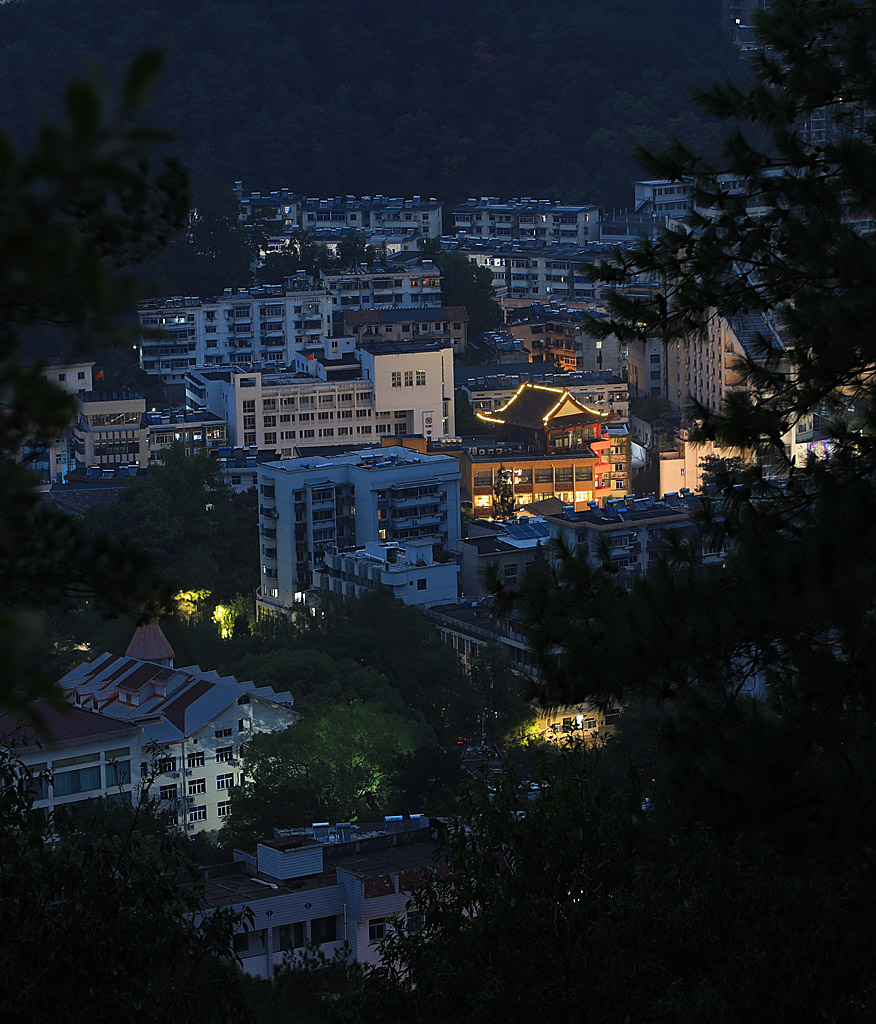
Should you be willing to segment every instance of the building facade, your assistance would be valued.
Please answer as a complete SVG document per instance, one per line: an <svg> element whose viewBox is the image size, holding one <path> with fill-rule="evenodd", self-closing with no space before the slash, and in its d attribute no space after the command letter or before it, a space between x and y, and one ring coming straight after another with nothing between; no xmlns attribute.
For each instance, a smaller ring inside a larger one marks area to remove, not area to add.
<svg viewBox="0 0 876 1024"><path fill-rule="evenodd" d="M165 647L152 653L156 660L106 653L71 670L58 682L67 700L75 706L115 719L119 726L139 729L142 755L134 770L136 783L148 778L153 792L171 814L178 832L217 831L231 813L230 790L242 780L242 748L256 733L282 730L295 724L300 717L292 708L293 698L288 692L276 693L271 689L192 666L182 669L173 668L173 652L161 634ZM129 651L138 647L133 640Z"/></svg>
<svg viewBox="0 0 876 1024"><path fill-rule="evenodd" d="M609 497L625 494L629 490L630 450L627 425L615 421L610 413L582 404L562 388L524 382L504 406L489 413L477 413L478 418L494 427L496 445L465 446L462 462L467 468L464 490L469 485L474 514L492 515L500 476L507 475L502 482L512 484L515 508L554 495L570 505L582 507L593 501L598 503Z"/></svg>
<svg viewBox="0 0 876 1024"><path fill-rule="evenodd" d="M257 596L257 607L262 614L285 614L304 599L305 592L311 589L329 551L345 552L372 542L427 542L439 551L453 552L459 535L460 509L458 460L445 455L429 455L406 448L389 446L377 449L364 449L334 456L287 459L259 467L259 505L261 545L261 586Z"/></svg>
<svg viewBox="0 0 876 1024"><path fill-rule="evenodd" d="M556 303L548 305L538 304L507 309L505 329L513 336L523 342L532 362L555 363L565 371L603 372L608 371L621 376L626 371L627 347L613 334L603 338L595 338L585 329L588 319L605 317L605 311L595 306L584 309L572 308Z"/></svg>
<svg viewBox="0 0 876 1024"><path fill-rule="evenodd" d="M409 342L367 341L353 352L332 352L332 348L349 339L326 339L322 351L312 349L298 357L298 363L310 372L266 372L240 366L189 372L185 378L189 401L201 403L227 424L227 438L232 445L274 451L285 459L310 448L379 442L382 438L413 434L439 438L453 434L453 359L451 346L444 342L418 338Z"/></svg>
<svg viewBox="0 0 876 1024"><path fill-rule="evenodd" d="M464 353L468 344L468 315L464 306L409 308L347 310L343 316L343 334L354 338L359 343L374 341L412 342L420 338L442 340L451 345L455 354Z"/></svg>
<svg viewBox="0 0 876 1024"><path fill-rule="evenodd" d="M453 208L452 213L454 234L502 240L517 239L534 242L584 245L599 239L599 208L591 204L579 205L567 205L550 201L525 198L504 201L490 196L477 199L471 198Z"/></svg>
<svg viewBox="0 0 876 1024"><path fill-rule="evenodd" d="M141 365L146 372L161 376L167 383L181 383L190 368L242 364L258 364L267 367L284 367L293 362L295 353L306 345L320 342L331 333L332 297L320 283L303 277L287 279L285 285L269 285L247 289L226 289L222 295L214 298L174 297L156 299L141 303L138 310L142 330L140 346Z"/></svg>
<svg viewBox="0 0 876 1024"><path fill-rule="evenodd" d="M723 560L726 551L723 540L717 541L695 523L691 515L699 499L687 493L671 493L658 500L653 497L616 499L606 502L602 509L589 509L581 513L569 507L561 515L544 517L550 526L551 539L562 543L566 549L585 557L592 566L610 568L620 585L631 586L634 580L642 578L652 564L664 556L669 534L673 533L690 544L695 558L702 564Z"/></svg>
<svg viewBox="0 0 876 1024"><path fill-rule="evenodd" d="M270 980L277 969L315 945L328 958L348 947L350 959L371 967L380 964L379 943L391 929L393 920L413 931L422 924L409 907L412 889L434 865L435 846L429 820L420 814L389 816L375 823L323 823L307 828L278 830L274 838L258 844L254 852L235 850L233 863L204 869L204 887L208 907L228 906L252 912L251 927L240 926L233 943L245 973Z"/></svg>
<svg viewBox="0 0 876 1024"><path fill-rule="evenodd" d="M73 431L75 458L80 466L112 467L122 463L131 463L145 467L149 462L149 431L145 419L146 402L143 397L131 391L113 392L92 392L80 395L80 415Z"/></svg>
<svg viewBox="0 0 876 1024"><path fill-rule="evenodd" d="M299 228L310 231L316 236L325 229L362 232L370 242L376 236L413 231L416 237L441 237L443 208L436 198L368 196L340 196L328 198L310 197L283 189L267 193L255 192L245 195L242 182L235 182L235 191L239 199L241 223L250 223L258 219L277 221L286 235Z"/></svg>
<svg viewBox="0 0 876 1024"><path fill-rule="evenodd" d="M47 814L87 802L103 799L119 800L129 804L137 802L141 743L139 727L104 714L80 708L58 708L41 698L29 704L30 717L20 717L8 711L0 712L0 746L11 752L32 777L31 792L34 799L34 808Z"/></svg>
<svg viewBox="0 0 876 1024"><path fill-rule="evenodd" d="M314 568L313 577L314 587L321 592L356 598L367 592L383 590L407 604L424 607L452 603L457 600L459 566L451 560L435 561L432 543L384 543L367 543L363 548L343 552L327 550L321 565Z"/></svg>

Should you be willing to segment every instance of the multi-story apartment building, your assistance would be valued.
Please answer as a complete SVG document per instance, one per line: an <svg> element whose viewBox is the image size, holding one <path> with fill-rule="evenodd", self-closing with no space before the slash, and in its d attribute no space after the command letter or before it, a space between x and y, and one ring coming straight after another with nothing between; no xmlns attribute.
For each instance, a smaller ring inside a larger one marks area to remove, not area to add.
<svg viewBox="0 0 876 1024"><path fill-rule="evenodd" d="M146 411L145 418L148 430L149 458L150 464L160 463L163 458L162 452L174 444L181 444L187 456L206 450L217 449L227 443L225 420L203 408L192 408Z"/></svg>
<svg viewBox="0 0 876 1024"><path fill-rule="evenodd" d="M535 242L584 245L599 239L599 208L591 204L579 205L568 205L550 201L516 197L506 201L491 197L471 198L453 208L453 229L456 234L501 240L515 239Z"/></svg>
<svg viewBox="0 0 876 1024"><path fill-rule="evenodd" d="M533 567L538 557L546 557L551 531L542 517L529 516L502 522L470 522L467 538L460 540L457 546L461 556L460 571L460 597L478 601L491 595L487 583L487 572L493 573L498 580L511 587L521 584L527 571Z"/></svg>
<svg viewBox="0 0 876 1024"><path fill-rule="evenodd" d="M151 300L140 304L139 315L143 333L141 339L141 363L146 372L159 375L168 383L181 383L190 368L217 365L248 364L281 367L289 365L302 347L319 341L331 333L332 297L323 286L305 277L287 279L284 285L268 285L246 289L226 289L223 295L214 298L176 297Z"/></svg>
<svg viewBox="0 0 876 1024"><path fill-rule="evenodd" d="M80 708L60 709L42 698L28 703L26 715L18 715L10 711L0 711L0 746L11 752L34 777L31 788L35 809L48 814L81 802L104 798L120 800L129 803L136 800L139 776L132 777L132 764L138 770L142 758L140 728L105 714Z"/></svg>
<svg viewBox="0 0 876 1024"><path fill-rule="evenodd" d="M425 199L419 196L408 198L376 196L319 198L309 197L283 189L265 194L255 192L249 195L244 194L242 182L235 182L235 188L240 204L240 220L245 223L258 219L279 221L287 234L297 229L311 230L316 236L321 229L329 228L345 232L352 230L364 233L369 240L376 235L415 232L417 237L441 237L443 206L436 198Z"/></svg>
<svg viewBox="0 0 876 1024"><path fill-rule="evenodd" d="M489 269L493 276L493 286L498 296L505 300L523 300L527 302L550 302L555 300L592 303L600 298L602 287L588 277L584 264L607 258L617 246L593 242L583 245L565 245L520 241L504 241L492 238L479 239L460 236L442 238L442 249L463 253L473 264Z"/></svg>
<svg viewBox="0 0 876 1024"><path fill-rule="evenodd" d="M315 572L320 572L327 551L347 551L371 542L427 542L440 551L453 551L460 529L460 474L457 460L447 455L430 455L403 447L388 446L375 449L365 449L327 457L305 457L264 464L258 469L262 583L256 600L260 613L286 613L304 599L304 593L312 587Z"/></svg>
<svg viewBox="0 0 876 1024"><path fill-rule="evenodd" d="M587 332L585 325L589 318L605 317L604 309L594 306L583 309L552 303L547 306L536 303L529 306L520 306L506 310L506 330L522 342L533 362L557 363L565 371L593 371L610 370L620 375L626 368L626 348L615 335L597 339Z"/></svg>
<svg viewBox="0 0 876 1024"><path fill-rule="evenodd" d="M397 543L393 542L369 543L363 547L350 551L326 551L322 565L314 568L313 577L314 586L318 591L358 598L364 593L382 589L407 604L425 607L456 602L458 595L457 577L460 569L454 560L435 561L431 542L415 542Z"/></svg>
<svg viewBox="0 0 876 1024"><path fill-rule="evenodd" d="M145 418L146 403L143 397L131 391L116 392L87 392L80 396L80 414L73 433L76 462L81 466L109 467L124 463L133 463L145 467L149 461L149 432Z"/></svg>
<svg viewBox="0 0 876 1024"><path fill-rule="evenodd" d="M634 202L635 212L675 217L684 216L691 208L691 199L692 187L689 182L664 179L634 181Z"/></svg>
<svg viewBox="0 0 876 1024"><path fill-rule="evenodd" d="M420 308L364 309L348 310L343 313L343 335L355 338L357 342L380 341L410 342L422 337L445 340L451 344L456 355L466 351L468 340L468 315L464 306L436 306Z"/></svg>
<svg viewBox="0 0 876 1024"><path fill-rule="evenodd" d="M650 497L608 500L602 508L577 511L569 506L561 515L544 517L550 527L552 540L561 542L567 549L584 556L591 565L610 567L621 585L630 586L634 580L642 577L652 563L663 555L669 531L678 532L691 544L694 555L702 564L723 560L726 552L723 543L702 530L690 517L697 500L686 492L666 494L660 501Z"/></svg>
<svg viewBox="0 0 876 1024"><path fill-rule="evenodd" d="M502 366L482 365L459 366L455 368L456 385L466 395L474 412L489 413L505 405L525 382L547 385L564 389L580 402L603 412L610 412L620 423L627 423L629 416L629 386L613 371L553 372L536 363L516 363Z"/></svg>
<svg viewBox="0 0 876 1024"><path fill-rule="evenodd" d="M379 441L382 437L415 434L438 438L453 434L453 356L449 343L419 339L409 342L365 342L353 353L342 351L340 341L326 340L322 353L310 351L298 361L315 375L302 372L270 373L239 367L189 372L186 388L191 400L202 403L228 424L228 438L232 444L262 450L273 449L285 458L309 448Z"/></svg>
<svg viewBox="0 0 876 1024"><path fill-rule="evenodd" d="M69 703L116 720L119 727L137 727L143 752L134 779L153 778L154 793L175 816L176 828L185 833L219 829L230 814L230 789L241 782L241 747L257 733L284 730L301 718L292 708L293 698L288 692L277 692L194 666L181 669L173 668L174 653L157 624L140 627L124 657L108 653L75 667L58 681Z"/></svg>
<svg viewBox="0 0 876 1024"><path fill-rule="evenodd" d="M29 468L46 483L63 483L69 473L77 468L73 433L74 419L62 434L46 447L38 451L28 448L21 453L21 457L27 461ZM74 360L68 355L54 355L45 360L42 379L55 384L71 395L81 396L92 391L94 379L94 360Z"/></svg>
<svg viewBox="0 0 876 1024"><path fill-rule="evenodd" d="M208 906L246 910L253 916L248 926L240 925L233 946L246 974L270 980L288 958L303 954L315 945L326 958L345 949L352 960L373 966L380 965L380 943L396 919L412 932L422 927L422 922L410 907L412 887L433 864L435 848L429 819L421 814L387 816L378 822L318 824L311 827L276 830L273 838L257 844L254 852L234 850L234 863L204 869L204 890Z"/></svg>
<svg viewBox="0 0 876 1024"><path fill-rule="evenodd" d="M338 333L342 333L344 310L359 308L433 307L442 305L440 270L432 261L415 256L412 260L400 258L414 254L400 254L384 266L376 266L321 271L321 281L331 298L331 308L337 319Z"/></svg>

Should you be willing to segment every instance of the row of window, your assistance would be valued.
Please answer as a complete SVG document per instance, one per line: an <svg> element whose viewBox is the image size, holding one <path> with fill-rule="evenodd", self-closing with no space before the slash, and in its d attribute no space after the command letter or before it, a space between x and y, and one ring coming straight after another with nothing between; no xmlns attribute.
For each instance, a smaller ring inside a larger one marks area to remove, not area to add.
<svg viewBox="0 0 876 1024"><path fill-rule="evenodd" d="M391 375L391 386L394 388L409 387L426 385L426 370L407 371L394 371Z"/></svg>
<svg viewBox="0 0 876 1024"><path fill-rule="evenodd" d="M201 805L190 808L188 814L188 819L189 823L194 823L207 820L207 809L206 805ZM231 801L220 801L217 805L217 813L220 818L228 817L231 812Z"/></svg>
<svg viewBox="0 0 876 1024"><path fill-rule="evenodd" d="M206 793L206 778L198 778L187 782L187 792L189 796ZM159 793L162 800L172 801L177 799L178 791L177 784L173 783L160 786ZM216 789L231 789L234 785L234 773L216 775Z"/></svg>

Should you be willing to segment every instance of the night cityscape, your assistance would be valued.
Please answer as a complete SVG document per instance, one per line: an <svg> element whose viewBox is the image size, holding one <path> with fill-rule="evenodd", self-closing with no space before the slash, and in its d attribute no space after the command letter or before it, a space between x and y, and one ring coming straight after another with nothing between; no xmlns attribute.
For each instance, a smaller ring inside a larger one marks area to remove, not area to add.
<svg viewBox="0 0 876 1024"><path fill-rule="evenodd" d="M876 919L876 510L876 10L858 0L505 0L492 4L236 2L0 0L0 665L0 1021L309 1024L553 1021L605 1024L872 1022L876 1009L872 922Z"/></svg>

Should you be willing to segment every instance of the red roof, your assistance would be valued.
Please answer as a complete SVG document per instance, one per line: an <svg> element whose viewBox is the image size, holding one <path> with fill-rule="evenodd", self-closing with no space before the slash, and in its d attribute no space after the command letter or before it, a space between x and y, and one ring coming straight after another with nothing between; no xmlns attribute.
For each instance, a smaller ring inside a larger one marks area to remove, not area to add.
<svg viewBox="0 0 876 1024"><path fill-rule="evenodd" d="M125 656L139 660L152 662L172 660L175 653L157 622L152 621L146 624L138 626L125 652Z"/></svg>
<svg viewBox="0 0 876 1024"><path fill-rule="evenodd" d="M69 742L107 734L129 734L139 732L139 727L116 718L68 705L57 706L43 699L28 702L25 714L20 716L7 711L0 712L0 744L22 752L49 744Z"/></svg>

